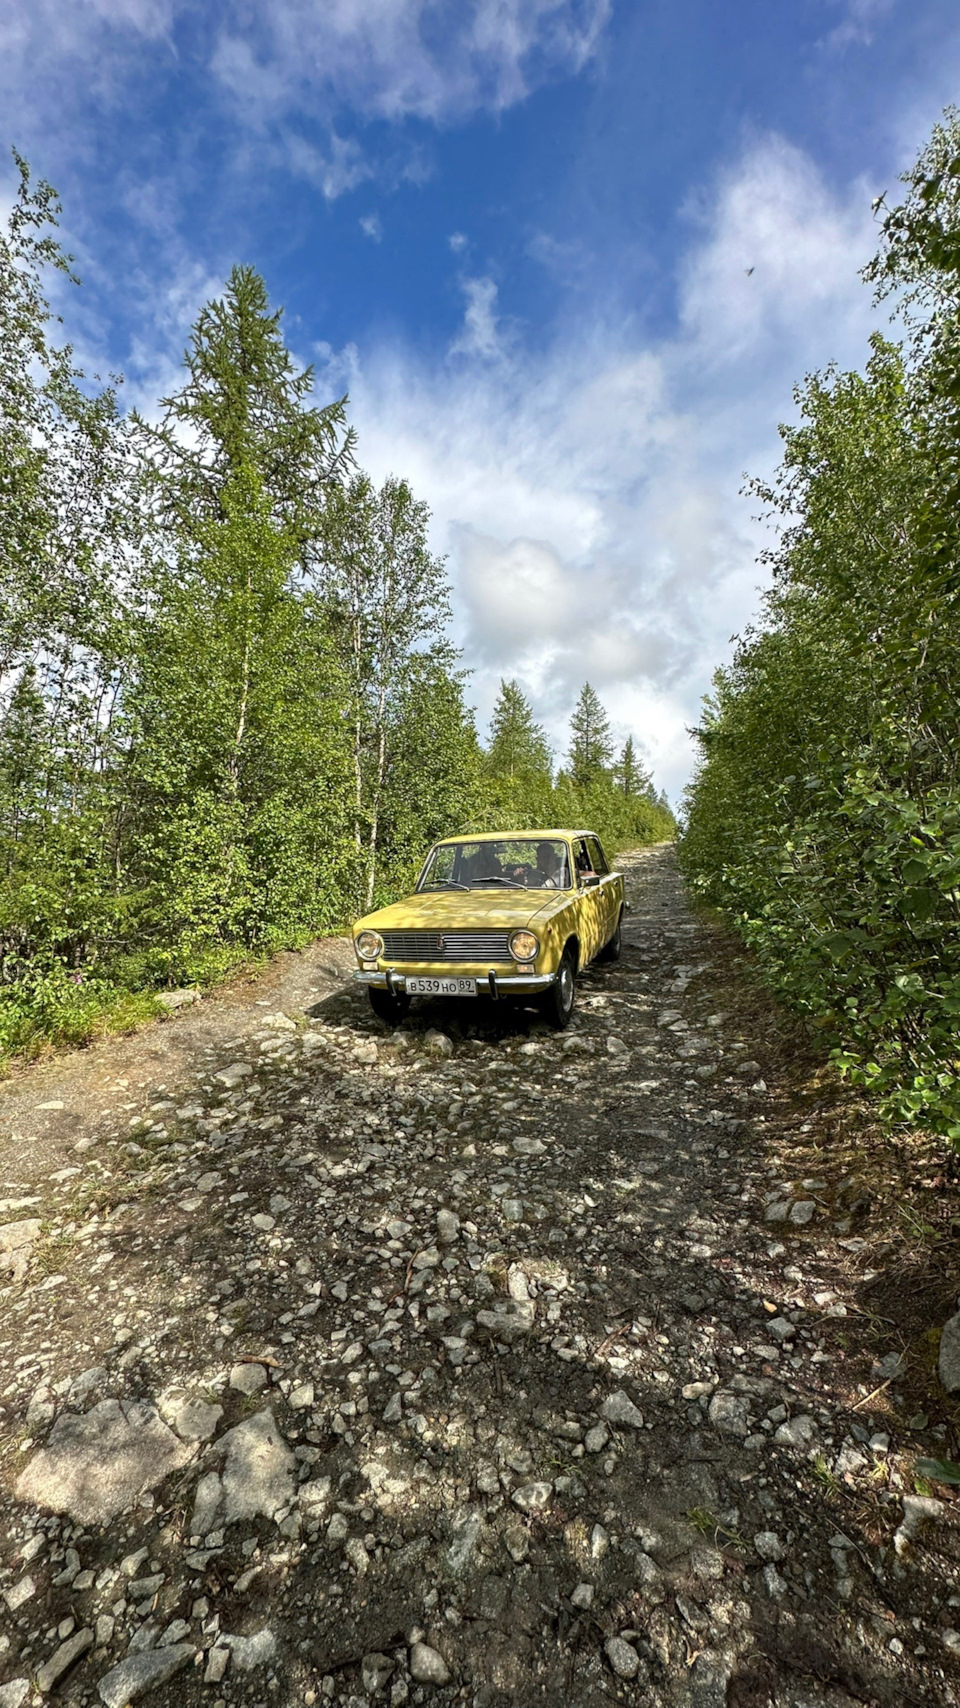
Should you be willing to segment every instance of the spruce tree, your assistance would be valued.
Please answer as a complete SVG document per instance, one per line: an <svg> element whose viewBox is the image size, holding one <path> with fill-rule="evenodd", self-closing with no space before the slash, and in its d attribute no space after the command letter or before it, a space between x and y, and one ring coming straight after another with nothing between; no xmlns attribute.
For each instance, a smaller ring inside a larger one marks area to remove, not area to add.
<svg viewBox="0 0 960 1708"><path fill-rule="evenodd" d="M615 779L622 792L629 798L643 797L653 799L651 775L636 754L634 739L631 734L625 742L615 769Z"/></svg>
<svg viewBox="0 0 960 1708"><path fill-rule="evenodd" d="M551 772L551 752L542 728L534 722L532 710L515 679L508 681L501 679L500 692L491 717L488 763L492 776L524 779L549 779Z"/></svg>
<svg viewBox="0 0 960 1708"><path fill-rule="evenodd" d="M570 770L573 783L578 787L586 787L600 778L610 765L613 757L613 745L606 713L595 691L589 683L584 683L571 722Z"/></svg>

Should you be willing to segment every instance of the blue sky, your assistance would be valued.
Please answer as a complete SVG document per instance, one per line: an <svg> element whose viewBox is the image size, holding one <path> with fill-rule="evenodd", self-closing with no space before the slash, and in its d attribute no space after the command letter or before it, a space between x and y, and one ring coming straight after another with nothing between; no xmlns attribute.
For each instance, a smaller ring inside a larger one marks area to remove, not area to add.
<svg viewBox="0 0 960 1708"><path fill-rule="evenodd" d="M361 462L375 474L405 473L433 509L435 546L449 556L457 619L482 727L502 673L520 678L560 752L579 683L593 680L621 736L633 732L674 797L690 768L689 725L731 638L757 608L761 530L740 490L744 471L769 472L795 380L831 360L858 365L878 316L856 274L875 241L870 198L891 187L960 85L960 14L952 0L310 0L9 0L0 17L0 134L59 188L84 287L63 304L68 330L89 367L124 371L129 398L148 410L173 383L190 320L238 259L262 270L297 354L316 363L320 395L349 388Z"/></svg>

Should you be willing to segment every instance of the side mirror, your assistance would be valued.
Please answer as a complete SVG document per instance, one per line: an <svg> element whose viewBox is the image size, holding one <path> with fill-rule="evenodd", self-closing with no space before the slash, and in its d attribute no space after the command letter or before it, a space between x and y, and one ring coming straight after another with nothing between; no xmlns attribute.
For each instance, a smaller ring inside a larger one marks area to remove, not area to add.
<svg viewBox="0 0 960 1708"><path fill-rule="evenodd" d="M598 874L593 872L581 874L581 884L585 888L597 887L601 881Z"/></svg>

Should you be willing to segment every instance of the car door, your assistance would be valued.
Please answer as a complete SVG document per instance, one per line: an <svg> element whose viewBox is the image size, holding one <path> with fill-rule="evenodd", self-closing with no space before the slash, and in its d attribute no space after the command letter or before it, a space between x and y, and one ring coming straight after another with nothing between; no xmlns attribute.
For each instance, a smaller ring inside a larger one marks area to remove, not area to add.
<svg viewBox="0 0 960 1708"><path fill-rule="evenodd" d="M588 852L593 868L600 876L601 880L598 892L601 939L601 947L609 941L615 932L619 910L619 887L616 874L611 871L598 837L586 838Z"/></svg>
<svg viewBox="0 0 960 1708"><path fill-rule="evenodd" d="M582 966L594 959L604 943L602 914L603 900L601 885L586 882L595 874L586 839L579 838L574 841L574 853L578 890L578 909L580 924L581 960Z"/></svg>

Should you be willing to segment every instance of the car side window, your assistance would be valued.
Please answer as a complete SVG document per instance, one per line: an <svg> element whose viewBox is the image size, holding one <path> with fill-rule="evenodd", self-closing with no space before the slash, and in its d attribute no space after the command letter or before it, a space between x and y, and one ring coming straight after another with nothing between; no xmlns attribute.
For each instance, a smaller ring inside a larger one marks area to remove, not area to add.
<svg viewBox="0 0 960 1708"><path fill-rule="evenodd" d="M589 838L586 843L592 863L592 869L600 875L608 874L610 868L597 838Z"/></svg>
<svg viewBox="0 0 960 1708"><path fill-rule="evenodd" d="M585 839L579 839L574 846L574 855L578 881L579 886L584 876L593 870Z"/></svg>

